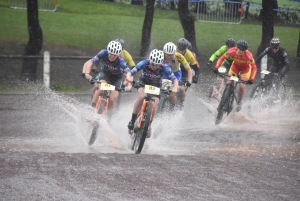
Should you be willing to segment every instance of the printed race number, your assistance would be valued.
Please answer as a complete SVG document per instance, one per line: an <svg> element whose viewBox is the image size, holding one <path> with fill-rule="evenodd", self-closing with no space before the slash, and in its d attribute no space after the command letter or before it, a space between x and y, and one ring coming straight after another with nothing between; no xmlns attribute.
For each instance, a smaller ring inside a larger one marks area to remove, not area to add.
<svg viewBox="0 0 300 201"><path fill-rule="evenodd" d="M160 93L160 88L153 86L149 85L145 85L144 92L145 90L145 93L156 95L159 95Z"/></svg>
<svg viewBox="0 0 300 201"><path fill-rule="evenodd" d="M100 88L102 90L115 90L115 86L113 85L111 85L107 83L101 83Z"/></svg>

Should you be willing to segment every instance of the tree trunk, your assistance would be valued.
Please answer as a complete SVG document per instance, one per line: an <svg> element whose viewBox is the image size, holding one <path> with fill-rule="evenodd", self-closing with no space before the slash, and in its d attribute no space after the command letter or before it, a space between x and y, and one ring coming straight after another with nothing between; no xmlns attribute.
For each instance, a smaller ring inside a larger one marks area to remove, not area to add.
<svg viewBox="0 0 300 201"><path fill-rule="evenodd" d="M195 33L195 25L194 27L195 20L193 16L193 15L190 14L188 7L188 0L179 0L178 5L178 12L181 24L183 28L184 34L184 38L186 38L192 45L192 50L196 55L200 55L199 54L196 44Z"/></svg>
<svg viewBox="0 0 300 201"><path fill-rule="evenodd" d="M154 13L154 8L155 0L147 0L146 3L146 10L145 15L142 32L141 43L140 55L141 57L145 57L148 53L150 47L151 39L151 30L153 21Z"/></svg>
<svg viewBox="0 0 300 201"><path fill-rule="evenodd" d="M263 8L260 13L262 21L262 38L260 46L258 47L257 54L256 53L257 57L265 48L269 47L271 39L273 38L274 34L274 15L276 15L278 13L272 10L278 8L277 0L262 0L262 6Z"/></svg>
<svg viewBox="0 0 300 201"><path fill-rule="evenodd" d="M43 37L42 30L39 23L38 16L38 0L27 0L27 17L29 36L29 40L25 48L25 56L30 56L30 55L34 56L39 55L40 52L42 48L43 42ZM25 58L23 59L22 68L21 79L27 81L36 81L37 75L37 69L38 59L36 58Z"/></svg>

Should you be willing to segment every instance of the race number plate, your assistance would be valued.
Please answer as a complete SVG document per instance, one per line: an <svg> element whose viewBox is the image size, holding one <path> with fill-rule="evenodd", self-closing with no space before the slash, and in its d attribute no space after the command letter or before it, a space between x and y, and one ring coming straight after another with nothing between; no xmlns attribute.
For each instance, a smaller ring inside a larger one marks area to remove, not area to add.
<svg viewBox="0 0 300 201"><path fill-rule="evenodd" d="M100 88L102 90L115 90L115 86L113 85L111 85L107 83L101 83Z"/></svg>
<svg viewBox="0 0 300 201"><path fill-rule="evenodd" d="M230 79L231 80L236 81L236 83L239 79L239 78L235 76L231 76Z"/></svg>
<svg viewBox="0 0 300 201"><path fill-rule="evenodd" d="M264 74L268 74L271 73L267 70L262 70L261 73Z"/></svg>
<svg viewBox="0 0 300 201"><path fill-rule="evenodd" d="M162 79L162 84L167 85L169 85L173 82L170 80L166 79Z"/></svg>
<svg viewBox="0 0 300 201"><path fill-rule="evenodd" d="M160 88L153 86L149 85L145 85L145 89L144 87L145 91L144 89L145 93L156 95L159 95L160 93Z"/></svg>
<svg viewBox="0 0 300 201"><path fill-rule="evenodd" d="M218 72L221 73L225 73L226 71L226 67L220 67L219 69L218 67Z"/></svg>

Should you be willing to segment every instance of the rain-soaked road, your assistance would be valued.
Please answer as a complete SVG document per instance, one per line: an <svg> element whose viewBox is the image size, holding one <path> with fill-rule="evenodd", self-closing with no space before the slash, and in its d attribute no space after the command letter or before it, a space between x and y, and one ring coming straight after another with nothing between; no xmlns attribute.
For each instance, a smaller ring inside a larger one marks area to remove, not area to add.
<svg viewBox="0 0 300 201"><path fill-rule="evenodd" d="M33 93L0 94L0 200L292 200L300 200L300 115L286 105L275 107L251 118L247 114L246 106L238 113L231 114L218 126L214 126L214 106L193 95L193 86L187 98L185 110L164 121L156 119L153 124L153 136L146 141L145 148L139 156L128 149L130 141L126 126L130 118L135 94L123 94L120 109L114 115L109 123L97 116L89 106L90 95L86 94L70 95L61 95L37 90ZM98 118L101 125L96 142L90 147L87 143L91 127L86 119ZM157 134L158 126L164 123L162 132Z"/></svg>

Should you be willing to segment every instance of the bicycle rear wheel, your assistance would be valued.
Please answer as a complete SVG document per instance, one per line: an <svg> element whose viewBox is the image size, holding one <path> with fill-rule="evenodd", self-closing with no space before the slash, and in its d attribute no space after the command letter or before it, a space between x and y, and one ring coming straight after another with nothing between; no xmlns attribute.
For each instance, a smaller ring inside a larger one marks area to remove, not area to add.
<svg viewBox="0 0 300 201"><path fill-rule="evenodd" d="M143 148L146 137L148 130L148 128L150 124L151 119L150 119L152 111L153 104L151 103L153 102L148 102L148 104L146 108L141 126L141 128L137 131L135 140L134 147L135 154L140 154ZM142 118L141 116L140 118Z"/></svg>
<svg viewBox="0 0 300 201"><path fill-rule="evenodd" d="M218 109L218 113L216 118L215 125L219 125L221 123L223 116L224 111L227 111L229 102L230 90L230 86L228 85L227 84L226 88L225 88L219 104Z"/></svg>

